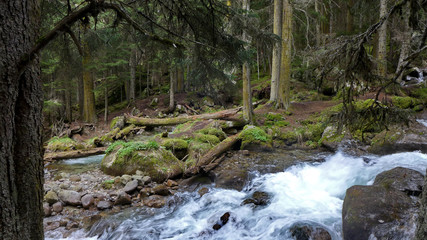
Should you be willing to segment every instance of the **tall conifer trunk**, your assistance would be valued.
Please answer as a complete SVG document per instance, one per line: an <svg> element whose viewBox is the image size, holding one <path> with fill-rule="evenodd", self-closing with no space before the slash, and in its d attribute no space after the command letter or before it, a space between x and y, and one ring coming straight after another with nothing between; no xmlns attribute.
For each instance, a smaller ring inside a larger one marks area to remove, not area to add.
<svg viewBox="0 0 427 240"><path fill-rule="evenodd" d="M282 41L281 58L280 79L279 86L278 107L286 109L290 106L290 91L291 69L291 59L292 37L292 7L289 2L289 0L283 0L282 33Z"/></svg>
<svg viewBox="0 0 427 240"><path fill-rule="evenodd" d="M1 22L0 35L0 125L0 239L16 240L37 239L43 239L42 211L43 181L42 137L41 132L42 118L42 86L40 78L39 62L37 57L26 67L22 73L17 71L21 68L20 63L38 39L40 13L39 0L9 0L0 2L0 18Z"/></svg>
<svg viewBox="0 0 427 240"><path fill-rule="evenodd" d="M388 21L386 19L379 29L378 34L378 55L377 53L378 60L378 74L383 77L385 77L387 72L387 62L386 58L387 54L387 23ZM387 0L380 0L380 18L384 17L387 13Z"/></svg>
<svg viewBox="0 0 427 240"><path fill-rule="evenodd" d="M91 68L90 70L90 65L92 61L89 46L86 39L82 41L83 57L82 65L83 69L83 91L84 89L83 96L83 121L88 122L96 122L97 118L96 117L95 107L94 86L93 74ZM83 32L86 33L90 28L89 18L85 16L83 25L82 23Z"/></svg>
<svg viewBox="0 0 427 240"><path fill-rule="evenodd" d="M243 63L242 71L243 89L243 117L246 122L251 123L253 122L253 112L251 92L250 73L250 68L249 61L248 63L247 61ZM250 7L250 0L243 0L242 3L242 8L247 11L249 11ZM242 37L243 41L248 43L249 42L249 38L246 32L243 32L243 36Z"/></svg>
<svg viewBox="0 0 427 240"><path fill-rule="evenodd" d="M270 95L270 101L276 102L277 101L278 93L278 86L280 74L281 50L281 42L280 40L276 42L275 43L273 47L272 62L271 88ZM274 14L273 29L273 33L280 37L281 39L282 17L282 0L274 0Z"/></svg>

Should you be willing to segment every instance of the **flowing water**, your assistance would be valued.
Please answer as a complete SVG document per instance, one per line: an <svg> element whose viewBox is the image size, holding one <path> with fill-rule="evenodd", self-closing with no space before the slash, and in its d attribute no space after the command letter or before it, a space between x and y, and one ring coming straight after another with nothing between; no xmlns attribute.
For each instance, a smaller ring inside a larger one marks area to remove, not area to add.
<svg viewBox="0 0 427 240"><path fill-rule="evenodd" d="M333 239L341 239L341 211L346 189L353 185L363 185L372 184L376 175L384 171L400 166L417 170L424 174L427 166L427 155L417 152L410 152L381 156L367 156L359 157L349 156L339 152L326 158L324 162L318 163L301 163L278 173L258 175L241 191L217 189L210 186L210 192L200 197L197 192L183 192L175 194L166 207L160 209L138 208L127 209L123 212L103 219L92 227L89 232L80 231L73 234L70 239L123 239L234 239L292 239L289 229L296 224L306 224L314 226L319 226L329 231ZM254 207L247 205L241 205L242 201L251 196L254 191L260 191L267 192L271 197L269 205ZM212 226L219 221L220 217L227 212L231 212L230 221L217 231L213 230Z"/></svg>

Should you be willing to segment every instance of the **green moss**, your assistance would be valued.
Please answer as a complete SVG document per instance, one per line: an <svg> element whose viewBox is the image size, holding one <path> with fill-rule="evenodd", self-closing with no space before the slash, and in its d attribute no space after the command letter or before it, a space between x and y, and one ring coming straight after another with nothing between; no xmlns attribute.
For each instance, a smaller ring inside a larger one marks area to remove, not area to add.
<svg viewBox="0 0 427 240"><path fill-rule="evenodd" d="M207 135L212 135L218 137L221 141L225 139L227 136L221 129L215 128L206 128L196 132L201 133Z"/></svg>
<svg viewBox="0 0 427 240"><path fill-rule="evenodd" d="M162 146L169 150L181 150L186 149L188 148L188 144L187 141L180 139L168 139L164 141L163 140Z"/></svg>
<svg viewBox="0 0 427 240"><path fill-rule="evenodd" d="M121 117L116 117L114 118L113 118L110 124L110 128L111 130L114 129L115 126L120 118Z"/></svg>
<svg viewBox="0 0 427 240"><path fill-rule="evenodd" d="M78 143L72 139L67 137L60 138L58 137L53 137L53 138L49 140L47 146L47 150L55 152L58 151L66 151L78 149L85 149L85 145Z"/></svg>
<svg viewBox="0 0 427 240"><path fill-rule="evenodd" d="M267 113L265 117L266 117L267 120L272 121L280 121L284 119L282 115L277 113L275 113L269 112L271 113Z"/></svg>
<svg viewBox="0 0 427 240"><path fill-rule="evenodd" d="M218 137L213 135L206 134L202 134L198 133L199 134L195 134L195 140L204 143L208 143L212 145L215 145L219 143L220 141Z"/></svg>
<svg viewBox="0 0 427 240"><path fill-rule="evenodd" d="M116 135L116 139L118 139L123 138L123 137L128 135L135 127L135 125L133 124L130 125L124 128L118 133Z"/></svg>
<svg viewBox="0 0 427 240"><path fill-rule="evenodd" d="M415 107L419 102L417 99L410 97L404 97L394 96L393 95L392 100L393 105L399 108L403 109L407 109Z"/></svg>
<svg viewBox="0 0 427 240"><path fill-rule="evenodd" d="M180 124L174 129L173 134L177 134L191 130L191 129L194 125L194 124L198 122L199 121L190 121L192 122L188 122L181 124Z"/></svg>
<svg viewBox="0 0 427 240"><path fill-rule="evenodd" d="M102 187L105 189L111 189L113 187L114 181L115 180L106 180L102 183Z"/></svg>
<svg viewBox="0 0 427 240"><path fill-rule="evenodd" d="M268 145L271 143L272 139L264 130L260 128L255 126L247 125L239 135L239 137L242 141L242 148L250 144L256 143L254 144Z"/></svg>

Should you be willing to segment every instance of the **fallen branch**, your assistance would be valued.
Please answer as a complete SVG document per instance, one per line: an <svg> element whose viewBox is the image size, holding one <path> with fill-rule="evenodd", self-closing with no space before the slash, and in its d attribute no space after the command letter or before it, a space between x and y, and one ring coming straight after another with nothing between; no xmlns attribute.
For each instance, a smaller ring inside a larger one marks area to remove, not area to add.
<svg viewBox="0 0 427 240"><path fill-rule="evenodd" d="M100 147L102 148L97 148L86 150L77 150L61 152L57 152L45 153L44 155L44 159L45 161L54 160L58 160L76 158L86 157L99 154L104 154L106 150L106 147Z"/></svg>
<svg viewBox="0 0 427 240"><path fill-rule="evenodd" d="M228 150L233 147L234 143L235 145L239 139L238 136L240 134L235 134L235 135L228 137L213 148L203 156L201 157L195 166L186 170L184 174L185 177L189 177L197 174L202 171L207 172L213 169L220 163L221 163L222 159L215 161L215 160Z"/></svg>

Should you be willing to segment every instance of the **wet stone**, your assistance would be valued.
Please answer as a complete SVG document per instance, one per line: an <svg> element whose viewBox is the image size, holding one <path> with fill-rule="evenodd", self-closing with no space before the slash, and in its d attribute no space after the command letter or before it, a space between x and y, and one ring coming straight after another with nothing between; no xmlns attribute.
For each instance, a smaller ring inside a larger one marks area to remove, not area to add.
<svg viewBox="0 0 427 240"><path fill-rule="evenodd" d="M100 210L103 210L111 208L112 206L111 202L107 201L101 201L97 204L97 208Z"/></svg>
<svg viewBox="0 0 427 240"><path fill-rule="evenodd" d="M133 180L133 181L128 182L124 188L123 191L124 191L129 194L133 192L137 189L138 185L138 181L137 180Z"/></svg>

